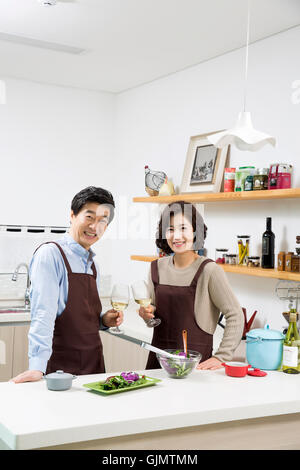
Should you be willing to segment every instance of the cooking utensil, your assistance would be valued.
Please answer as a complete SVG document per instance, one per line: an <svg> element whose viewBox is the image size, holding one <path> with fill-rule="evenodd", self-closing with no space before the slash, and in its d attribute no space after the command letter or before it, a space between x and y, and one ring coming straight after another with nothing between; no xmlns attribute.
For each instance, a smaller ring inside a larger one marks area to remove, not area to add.
<svg viewBox="0 0 300 470"><path fill-rule="evenodd" d="M57 370L56 372L48 374L49 375L44 376L44 377L46 381L48 390L57 391L61 391L70 389L72 385L72 380L76 379L78 377L77 376L67 373L61 370Z"/></svg>
<svg viewBox="0 0 300 470"><path fill-rule="evenodd" d="M242 377L246 376L249 368L251 368L251 365L240 362L228 362L226 363L222 363L222 366L225 367L225 371L226 375L233 377Z"/></svg>
<svg viewBox="0 0 300 470"><path fill-rule="evenodd" d="M183 341L184 351L184 352L187 356L187 330L183 330L182 333Z"/></svg>
<svg viewBox="0 0 300 470"><path fill-rule="evenodd" d="M243 377L247 375L258 376L262 377L263 376L267 375L267 373L260 370L261 369L255 368L251 370L248 370L252 368L253 367L249 364L248 364L240 362L229 362L225 363L222 363L222 366L225 367L225 374L231 377Z"/></svg>
<svg viewBox="0 0 300 470"><path fill-rule="evenodd" d="M186 359L185 358L184 356L179 356L172 354L168 352L155 347L148 343L133 337L128 336L123 334L119 334L118 337L119 338L123 339L138 345L143 348L150 351L157 353L166 357L178 359L178 358L182 359Z"/></svg>
<svg viewBox="0 0 300 470"><path fill-rule="evenodd" d="M275 290L277 295L280 300L284 300L288 302L288 310L289 310L294 307L297 311L298 309L298 301L300 298L300 283L295 281L284 280L280 280L277 284Z"/></svg>
<svg viewBox="0 0 300 470"><path fill-rule="evenodd" d="M132 390L136 390L142 388L148 387L156 384L157 383L161 382L161 379L152 378L147 376L146 377L146 381L144 384L127 386L127 387L115 389L116 390L102 390L101 385L106 381L100 382L96 382L85 384L83 384L83 386L95 392L101 393L102 394L109 395L123 392Z"/></svg>
<svg viewBox="0 0 300 470"><path fill-rule="evenodd" d="M248 362L252 364L253 367L265 370L275 370L279 368L281 364L283 351L283 345L284 335L279 331L269 329L268 323L264 328L250 330L246 335L246 357Z"/></svg>
<svg viewBox="0 0 300 470"><path fill-rule="evenodd" d="M247 309L243 308L242 309L244 316L244 328L243 332L242 339L246 339L246 333L249 332L253 322L257 313L255 310L248 322L247 321L247 315L246 310Z"/></svg>

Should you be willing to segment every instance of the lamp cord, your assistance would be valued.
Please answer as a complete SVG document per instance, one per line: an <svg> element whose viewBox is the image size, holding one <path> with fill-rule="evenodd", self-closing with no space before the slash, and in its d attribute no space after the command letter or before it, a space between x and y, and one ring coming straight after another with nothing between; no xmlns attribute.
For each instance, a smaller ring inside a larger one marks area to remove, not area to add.
<svg viewBox="0 0 300 470"><path fill-rule="evenodd" d="M245 67L245 76L244 89L243 106L243 110L245 113L246 109L246 96L247 88L248 68L248 60L249 44L249 40L250 20L250 0L248 0L248 4L247 21L247 33L246 48Z"/></svg>

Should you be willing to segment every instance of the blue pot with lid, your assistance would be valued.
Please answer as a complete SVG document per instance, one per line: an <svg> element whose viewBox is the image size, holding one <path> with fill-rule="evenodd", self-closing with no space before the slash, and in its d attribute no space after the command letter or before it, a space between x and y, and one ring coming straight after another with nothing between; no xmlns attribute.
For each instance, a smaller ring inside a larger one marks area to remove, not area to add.
<svg viewBox="0 0 300 470"><path fill-rule="evenodd" d="M246 335L246 355L247 361L252 367L267 370L277 370L281 365L282 360L284 335L279 331L270 329L267 323L264 328L250 330Z"/></svg>

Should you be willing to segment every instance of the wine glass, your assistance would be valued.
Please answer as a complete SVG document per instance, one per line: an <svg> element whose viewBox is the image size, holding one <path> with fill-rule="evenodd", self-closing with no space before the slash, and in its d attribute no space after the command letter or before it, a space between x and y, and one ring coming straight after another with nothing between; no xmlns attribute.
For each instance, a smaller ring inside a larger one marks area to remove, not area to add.
<svg viewBox="0 0 300 470"><path fill-rule="evenodd" d="M145 308L149 306L151 304L151 300L148 287L146 282L144 281L137 281L132 284L132 289L134 298L136 303ZM151 318L153 319L146 320L146 325L149 327L154 327L158 326L161 322L162 321L158 318Z"/></svg>
<svg viewBox="0 0 300 470"><path fill-rule="evenodd" d="M128 285L124 284L115 284L112 289L111 298L111 304L114 309L118 311L122 311L123 312L128 306L130 298L129 287ZM118 334L123 333L125 332L118 327L120 326L115 326L117 327L112 327L111 326L110 331Z"/></svg>

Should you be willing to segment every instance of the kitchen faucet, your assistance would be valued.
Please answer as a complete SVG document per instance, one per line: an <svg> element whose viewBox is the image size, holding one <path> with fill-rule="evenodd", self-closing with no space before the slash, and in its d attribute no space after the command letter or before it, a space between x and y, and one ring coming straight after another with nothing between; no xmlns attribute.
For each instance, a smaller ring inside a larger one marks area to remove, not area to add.
<svg viewBox="0 0 300 470"><path fill-rule="evenodd" d="M25 293L25 310L30 309L30 286L29 269L27 264L25 263L20 263L16 268L12 276L12 281L17 281L19 272L19 270L21 267L25 267L27 271L27 283Z"/></svg>

